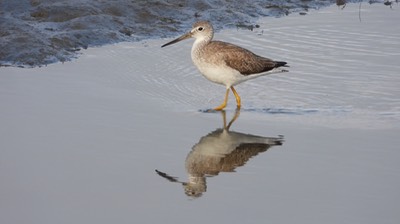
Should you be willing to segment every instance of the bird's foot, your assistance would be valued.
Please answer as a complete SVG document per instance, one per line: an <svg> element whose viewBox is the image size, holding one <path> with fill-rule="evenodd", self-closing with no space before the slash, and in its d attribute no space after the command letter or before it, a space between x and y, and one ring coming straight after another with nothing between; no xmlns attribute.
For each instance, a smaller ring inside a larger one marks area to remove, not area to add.
<svg viewBox="0 0 400 224"><path fill-rule="evenodd" d="M223 110L226 106L227 105L226 102L223 102L222 104L214 108L213 110L218 111L219 111Z"/></svg>

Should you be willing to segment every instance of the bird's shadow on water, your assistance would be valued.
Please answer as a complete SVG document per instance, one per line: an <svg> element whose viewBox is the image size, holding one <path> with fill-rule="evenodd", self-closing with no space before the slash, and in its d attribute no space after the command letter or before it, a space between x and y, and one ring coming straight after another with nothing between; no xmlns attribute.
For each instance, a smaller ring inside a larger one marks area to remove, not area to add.
<svg viewBox="0 0 400 224"><path fill-rule="evenodd" d="M160 176L171 182L178 183L183 186L185 194L192 198L197 198L203 195L207 189L207 183L206 179L210 177L216 176L221 172L234 172L236 168L243 166L252 158L274 146L280 146L284 143L284 138L281 134L276 137L267 137L232 131L230 129L233 124L239 117L240 110L236 110L232 119L227 123L225 111L214 111L208 110L208 113L221 113L223 121L223 127L215 130L201 137L188 154L185 161L185 165L188 176L188 181L179 181L178 178L156 169L156 173Z"/></svg>

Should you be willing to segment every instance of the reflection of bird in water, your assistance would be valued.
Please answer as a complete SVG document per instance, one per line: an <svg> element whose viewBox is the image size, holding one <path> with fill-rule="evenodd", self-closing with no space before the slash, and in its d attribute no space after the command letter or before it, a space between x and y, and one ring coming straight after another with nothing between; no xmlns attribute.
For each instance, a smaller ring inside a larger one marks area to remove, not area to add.
<svg viewBox="0 0 400 224"><path fill-rule="evenodd" d="M239 111L237 110L236 114L228 125L226 123L226 115L225 111L221 111L224 122L224 128L216 130L201 138L199 142L193 146L192 150L188 155L185 163L189 178L188 182L181 182L165 173L155 170L158 174L172 182L182 183L185 189L185 193L189 196L198 197L202 196L202 193L206 191L206 177L215 176L222 172L234 172L235 168L242 166L252 157L262 152L264 152L272 146L277 145L281 145L283 141L283 137L265 137L230 131L228 130L232 124L239 116Z"/></svg>

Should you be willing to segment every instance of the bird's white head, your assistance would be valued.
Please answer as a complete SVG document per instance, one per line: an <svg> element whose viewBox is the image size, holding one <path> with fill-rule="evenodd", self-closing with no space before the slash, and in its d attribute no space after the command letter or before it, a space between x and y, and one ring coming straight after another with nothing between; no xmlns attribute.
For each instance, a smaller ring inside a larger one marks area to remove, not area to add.
<svg viewBox="0 0 400 224"><path fill-rule="evenodd" d="M214 30L212 24L207 21L200 21L193 24L192 29L190 32L191 36L192 37L196 38L198 40L205 40L209 41L213 38Z"/></svg>
<svg viewBox="0 0 400 224"><path fill-rule="evenodd" d="M178 42L192 37L196 39L196 42L204 42L202 41L208 42L212 40L214 32L213 26L207 21L199 21L195 23L194 23L191 30L187 33L161 46L162 47L164 47Z"/></svg>

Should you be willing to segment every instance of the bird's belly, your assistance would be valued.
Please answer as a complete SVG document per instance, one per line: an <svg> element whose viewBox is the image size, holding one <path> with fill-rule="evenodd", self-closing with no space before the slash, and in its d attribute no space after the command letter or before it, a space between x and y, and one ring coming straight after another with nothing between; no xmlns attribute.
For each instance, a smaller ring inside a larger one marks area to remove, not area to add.
<svg viewBox="0 0 400 224"><path fill-rule="evenodd" d="M203 64L199 65L195 64L203 76L209 80L215 83L227 86L227 88L236 84L239 83L242 75L237 71L227 66L217 66L210 64Z"/></svg>

